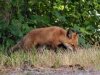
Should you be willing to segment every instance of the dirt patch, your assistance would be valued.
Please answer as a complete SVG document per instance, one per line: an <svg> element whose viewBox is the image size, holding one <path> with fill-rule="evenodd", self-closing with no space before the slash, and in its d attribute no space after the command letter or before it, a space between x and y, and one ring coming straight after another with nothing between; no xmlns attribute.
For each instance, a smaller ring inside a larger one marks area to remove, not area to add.
<svg viewBox="0 0 100 75"><path fill-rule="evenodd" d="M31 71L27 70L22 71L24 70L16 70L18 71L14 70L16 71L4 72L0 73L0 75L100 75L100 71L90 71L86 70L88 71L84 70L75 70L73 71L72 69L64 68L54 69L46 68L48 69L44 69L40 68L42 69L38 68L34 68L34 69L29 70Z"/></svg>
<svg viewBox="0 0 100 75"><path fill-rule="evenodd" d="M20 68L13 69L13 68L6 69L1 71L0 74L1 75L100 75L100 71L98 71L91 69L88 68L88 69L78 64L74 64L76 65L63 65L57 68L45 68L39 67L41 68L34 68L36 67L32 68L34 67L27 65L29 66L25 65Z"/></svg>

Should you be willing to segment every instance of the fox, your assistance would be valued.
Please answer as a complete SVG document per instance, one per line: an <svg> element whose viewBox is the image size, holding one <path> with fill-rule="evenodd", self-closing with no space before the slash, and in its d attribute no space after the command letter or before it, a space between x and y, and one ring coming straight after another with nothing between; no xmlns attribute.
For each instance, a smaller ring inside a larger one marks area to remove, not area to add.
<svg viewBox="0 0 100 75"><path fill-rule="evenodd" d="M68 37L69 33L68 34L69 30L70 29L66 30L60 27L56 26L52 26L50 27L38 28L34 29L29 32L15 45L10 49L10 52L13 52L19 49L22 49L26 51L32 49L32 47L42 46L47 45L54 49L55 49L59 46L58 45L62 44L67 48L71 50L77 49L78 45L78 34L76 32L72 33L72 34L71 38Z"/></svg>

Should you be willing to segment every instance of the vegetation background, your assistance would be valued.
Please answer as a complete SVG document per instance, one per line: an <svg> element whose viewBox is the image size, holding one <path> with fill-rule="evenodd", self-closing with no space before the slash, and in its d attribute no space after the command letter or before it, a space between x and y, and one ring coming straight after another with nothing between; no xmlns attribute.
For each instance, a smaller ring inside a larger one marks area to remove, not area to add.
<svg viewBox="0 0 100 75"><path fill-rule="evenodd" d="M53 25L59 26L65 28L70 28L81 33L79 36L79 42L80 46L86 47L90 47L92 45L100 45L100 31L97 30L100 29L100 0L0 0L0 46L3 47L9 47L13 45L17 42L28 32L32 29L35 28L43 27L48 26L55 26Z"/></svg>
<svg viewBox="0 0 100 75"><path fill-rule="evenodd" d="M83 66L94 66L95 68L100 70L100 48L90 46L95 45L100 47L100 0L0 0L0 61L0 71L11 68L22 67L23 67L26 62L28 63L28 66L43 67L58 67L64 65L68 65L79 64ZM80 32L79 37L79 45L89 49L80 49L80 51L78 52L62 52L64 51L60 49L59 48L58 53L54 53L51 51L46 50L41 54L37 53L34 49L31 54L26 53L21 50L20 52L12 53L10 57L6 56L8 55L6 54L9 48L14 45L26 34L31 30L34 28L37 28L51 26L56 26L54 25L59 26L65 28L70 28L76 31ZM88 48L88 47L92 47L90 48Z"/></svg>

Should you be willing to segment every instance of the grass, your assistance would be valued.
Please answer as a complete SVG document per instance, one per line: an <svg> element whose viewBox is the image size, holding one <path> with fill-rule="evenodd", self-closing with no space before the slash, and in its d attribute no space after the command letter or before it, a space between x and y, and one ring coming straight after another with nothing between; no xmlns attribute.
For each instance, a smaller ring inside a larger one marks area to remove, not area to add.
<svg viewBox="0 0 100 75"><path fill-rule="evenodd" d="M99 69L100 71L100 48L92 48L88 49L81 49L76 52L67 51L63 52L64 51L60 50L56 53L52 51L48 50L46 50L42 53L39 53L33 50L33 51L29 53L25 53L22 51L18 51L12 54L11 53L11 57L9 57L5 54L2 52L3 50L0 52L0 70L4 68L8 68L10 67L15 68L19 67L18 68L22 66L25 63L23 62L28 62L28 64L32 66L33 65L35 67L52 67L56 68L61 66L64 65L70 65L79 64L86 67L91 67L91 66L95 68L95 69Z"/></svg>

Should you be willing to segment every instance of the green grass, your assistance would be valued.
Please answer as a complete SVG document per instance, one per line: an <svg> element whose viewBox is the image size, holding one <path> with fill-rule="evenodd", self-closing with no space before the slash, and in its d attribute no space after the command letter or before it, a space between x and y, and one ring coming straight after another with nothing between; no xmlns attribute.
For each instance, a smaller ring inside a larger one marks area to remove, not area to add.
<svg viewBox="0 0 100 75"><path fill-rule="evenodd" d="M61 49L60 51L56 53L52 51L48 50L46 50L42 53L39 53L33 50L34 51L27 53L22 52L24 51L18 51L12 54L11 53L11 57L9 57L5 54L4 53L3 51L2 53L3 49L0 53L0 69L12 67L13 68L20 68L26 60L30 65L34 65L34 67L45 67L43 68L48 67L59 67L63 65L70 65L79 64L86 67L91 67L91 66L95 68L96 69L100 69L100 48L91 48L89 49L81 49L76 52L67 51L63 52Z"/></svg>

